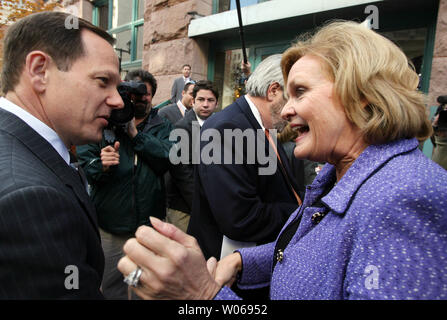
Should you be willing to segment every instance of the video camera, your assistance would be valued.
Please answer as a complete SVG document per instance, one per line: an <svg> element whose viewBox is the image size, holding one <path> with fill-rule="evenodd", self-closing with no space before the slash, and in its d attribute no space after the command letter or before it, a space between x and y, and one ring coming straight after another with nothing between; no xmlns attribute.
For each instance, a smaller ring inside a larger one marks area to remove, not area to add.
<svg viewBox="0 0 447 320"><path fill-rule="evenodd" d="M111 115L109 121L111 125L116 126L123 126L127 123L132 120L135 114L135 108L134 103L131 98L131 94L142 96L147 94L146 86L143 82L137 81L131 81L127 82L122 82L118 85L117 89L124 103L124 107L121 109L116 109L112 110Z"/></svg>
<svg viewBox="0 0 447 320"><path fill-rule="evenodd" d="M121 109L113 109L110 116L109 120L109 124L104 131L105 139L109 144L113 144L116 139L116 131L119 130L126 131L128 123L134 118L135 114L135 105L131 97L132 94L138 96L143 96L147 94L147 89L145 83L140 81L123 81L116 87L124 103L124 107Z"/></svg>
<svg viewBox="0 0 447 320"><path fill-rule="evenodd" d="M447 104L447 96L446 95L442 96L438 96L437 101L440 104L435 114L435 117L439 114L438 120L436 125L433 126L433 127L435 131L444 130L442 131L447 130L447 109L445 108L445 104Z"/></svg>

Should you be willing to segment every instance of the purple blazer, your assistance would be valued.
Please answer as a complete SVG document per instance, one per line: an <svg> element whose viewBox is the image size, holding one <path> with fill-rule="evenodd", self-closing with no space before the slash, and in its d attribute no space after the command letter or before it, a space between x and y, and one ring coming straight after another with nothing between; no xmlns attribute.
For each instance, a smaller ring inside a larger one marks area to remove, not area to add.
<svg viewBox="0 0 447 320"><path fill-rule="evenodd" d="M277 262L273 270L273 262L276 256L275 243L239 250L242 256L243 268L238 284L242 288L249 289L270 285L270 299L447 299L447 171L423 155L419 149L416 138L367 147L338 183L325 196L323 191L335 181L335 168L328 163L317 176L312 185L307 188L302 210L295 211L285 226L301 215L301 222L295 234L284 251L282 261ZM239 299L230 289L225 286L214 299ZM327 213L319 222L311 217L317 212Z"/></svg>

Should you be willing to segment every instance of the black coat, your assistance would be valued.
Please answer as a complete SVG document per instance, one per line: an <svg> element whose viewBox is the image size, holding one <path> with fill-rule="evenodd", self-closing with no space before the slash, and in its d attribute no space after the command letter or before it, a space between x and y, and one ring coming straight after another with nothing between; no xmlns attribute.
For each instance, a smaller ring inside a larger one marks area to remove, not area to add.
<svg viewBox="0 0 447 320"><path fill-rule="evenodd" d="M76 171L68 165L50 144L23 121L11 113L0 109L0 285L0 299L94 299L103 298L100 289L104 265L104 256L101 246L95 209ZM78 271L79 289L66 289L75 284L76 270Z"/></svg>
<svg viewBox="0 0 447 320"><path fill-rule="evenodd" d="M174 125L175 123L183 118L183 116L179 109L177 105L177 103L174 103L163 107L158 111L158 115L168 120Z"/></svg>
<svg viewBox="0 0 447 320"><path fill-rule="evenodd" d="M193 207L188 232L196 238L206 258L213 256L220 259L223 234L233 240L261 244L273 241L277 236L292 212L297 209L298 205L293 193L282 172L278 162L275 173L271 175L259 175L259 169L264 166L257 161L253 164L248 163L247 158L252 151L253 145L246 143L242 146L237 146L232 149L233 154L240 153L244 159L243 164L198 164L195 176ZM217 129L223 137L224 129L261 130L260 125L254 117L246 100L242 97L222 111L215 114L205 121L201 131L203 136L204 131L210 128ZM293 179L284 150L278 144L278 151L290 178ZM263 138L260 144L256 144L256 148L270 148L267 140L261 131ZM201 151L208 143L201 141ZM292 180L293 187L297 190L296 183Z"/></svg>
<svg viewBox="0 0 447 320"><path fill-rule="evenodd" d="M192 206L194 186L194 166L192 163L192 152L193 126L195 126L198 133L200 131L200 127L197 121L194 111L191 109L184 114L186 115L175 124L175 129L183 129L187 133L188 147L188 162L170 166L169 173L165 175L167 198L167 207L173 209L181 211L185 213L190 214Z"/></svg>

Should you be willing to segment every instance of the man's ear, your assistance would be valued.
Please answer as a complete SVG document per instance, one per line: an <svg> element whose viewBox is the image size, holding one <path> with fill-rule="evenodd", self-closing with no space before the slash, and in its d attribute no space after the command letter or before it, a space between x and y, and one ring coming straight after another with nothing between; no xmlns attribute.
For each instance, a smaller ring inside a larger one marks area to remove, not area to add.
<svg viewBox="0 0 447 320"><path fill-rule="evenodd" d="M279 83L277 82L273 82L273 83L269 85L267 92L267 98L270 102L271 101L274 99L275 99L276 95L280 93L281 87Z"/></svg>
<svg viewBox="0 0 447 320"><path fill-rule="evenodd" d="M48 71L50 63L52 63L51 58L45 53L41 51L32 51L27 55L25 65L25 73L28 78L31 85L35 91L40 93L44 92L47 86L48 82Z"/></svg>

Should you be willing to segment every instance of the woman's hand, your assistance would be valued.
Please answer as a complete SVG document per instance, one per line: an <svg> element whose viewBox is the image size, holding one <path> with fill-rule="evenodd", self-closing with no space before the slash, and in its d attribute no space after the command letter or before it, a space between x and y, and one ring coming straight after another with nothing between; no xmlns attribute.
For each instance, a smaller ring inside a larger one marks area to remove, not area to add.
<svg viewBox="0 0 447 320"><path fill-rule="evenodd" d="M221 287L225 285L226 286L231 287L237 278L237 274L241 271L242 267L242 259L240 254L237 252L232 254L225 257L218 262L217 263L214 257L210 258L207 262L208 270L214 279Z"/></svg>

